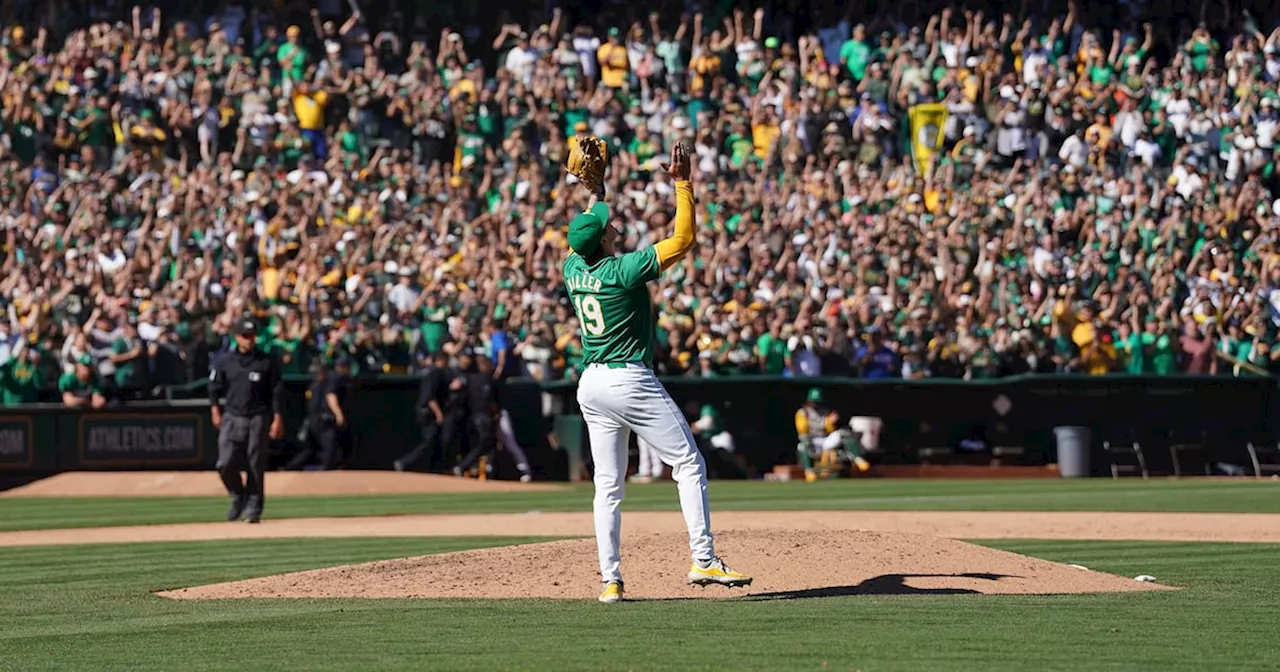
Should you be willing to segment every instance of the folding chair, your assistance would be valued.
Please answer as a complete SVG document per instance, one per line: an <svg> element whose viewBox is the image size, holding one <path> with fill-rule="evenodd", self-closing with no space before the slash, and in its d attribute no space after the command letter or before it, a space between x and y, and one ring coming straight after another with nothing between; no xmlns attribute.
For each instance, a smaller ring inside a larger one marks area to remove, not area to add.
<svg viewBox="0 0 1280 672"><path fill-rule="evenodd" d="M1148 479L1149 475L1143 451L1139 441L1132 437L1128 437L1120 439L1103 441L1104 452L1107 456L1110 463L1110 468L1113 478L1119 478L1120 471L1139 471L1144 479ZM1122 464L1117 462L1117 457L1132 456L1137 464Z"/></svg>
<svg viewBox="0 0 1280 672"><path fill-rule="evenodd" d="M1212 474L1207 452L1207 441L1206 434L1202 431L1185 431L1171 430L1168 435L1170 455L1176 478L1182 476L1181 460L1180 456L1185 453L1190 453L1199 459L1205 476Z"/></svg>
<svg viewBox="0 0 1280 672"><path fill-rule="evenodd" d="M1273 438L1268 438L1258 441L1247 441L1246 447L1253 465L1256 478L1261 479L1264 473L1275 474L1280 473L1280 442Z"/></svg>
<svg viewBox="0 0 1280 672"><path fill-rule="evenodd" d="M955 448L948 439L939 432L929 422L921 422L918 428L919 433L916 438L917 444L917 454L921 464L944 463L951 463L956 455Z"/></svg>
<svg viewBox="0 0 1280 672"><path fill-rule="evenodd" d="M1025 453L1025 447L1013 444L1019 439L1012 434L1004 423L1000 422L995 425L991 438L991 452L992 458L990 463L992 467L1002 466L1007 458L1012 458L1015 462L1020 460Z"/></svg>

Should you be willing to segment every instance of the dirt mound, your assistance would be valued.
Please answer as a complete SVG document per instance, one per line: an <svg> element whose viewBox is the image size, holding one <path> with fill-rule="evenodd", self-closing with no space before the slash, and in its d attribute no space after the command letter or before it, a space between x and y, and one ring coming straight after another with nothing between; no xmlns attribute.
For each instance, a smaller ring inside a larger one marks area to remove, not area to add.
<svg viewBox="0 0 1280 672"><path fill-rule="evenodd" d="M644 534L623 540L623 570L629 599L661 599L750 596L759 599L869 594L1060 594L1166 589L1159 586L942 538L868 531L804 532L785 530L735 530L717 535L717 547L735 569L752 574L756 581L746 589L700 588L686 584L687 536L673 533ZM599 588L595 541L588 538L373 562L162 592L161 596L179 599L263 598L545 598L586 599L595 597Z"/></svg>
<svg viewBox="0 0 1280 672"><path fill-rule="evenodd" d="M553 490L562 487L549 484L528 484L506 481L481 481L432 474L345 470L322 472L270 472L266 478L267 496L310 495L455 493ZM210 471L127 472L66 472L1 493L0 497L59 497L82 496L105 497L169 496L174 497L201 496L226 496L225 492L216 474Z"/></svg>

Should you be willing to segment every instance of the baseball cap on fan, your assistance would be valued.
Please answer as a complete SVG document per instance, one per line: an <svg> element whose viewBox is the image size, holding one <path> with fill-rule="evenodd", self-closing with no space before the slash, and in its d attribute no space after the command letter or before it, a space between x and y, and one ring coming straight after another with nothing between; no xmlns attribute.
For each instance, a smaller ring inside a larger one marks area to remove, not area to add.
<svg viewBox="0 0 1280 672"><path fill-rule="evenodd" d="M606 230L609 214L608 204L603 203L597 203L587 211L579 214L570 221L567 238L571 249L576 253L584 257L592 256L598 250Z"/></svg>

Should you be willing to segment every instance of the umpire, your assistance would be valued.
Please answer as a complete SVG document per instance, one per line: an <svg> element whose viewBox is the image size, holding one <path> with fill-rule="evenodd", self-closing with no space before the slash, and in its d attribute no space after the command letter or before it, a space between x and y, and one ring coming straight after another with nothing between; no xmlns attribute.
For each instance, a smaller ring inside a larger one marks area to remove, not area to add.
<svg viewBox="0 0 1280 672"><path fill-rule="evenodd" d="M226 519L237 520L243 515L248 523L259 523L264 503L264 478L268 460L269 438L280 439L283 433L282 413L284 389L278 366L272 357L255 347L257 325L253 319L247 317L235 325L235 349L220 356L212 366L208 385L211 407L211 419L214 427L219 429L217 470L233 502ZM241 481L241 471L247 472L247 478Z"/></svg>

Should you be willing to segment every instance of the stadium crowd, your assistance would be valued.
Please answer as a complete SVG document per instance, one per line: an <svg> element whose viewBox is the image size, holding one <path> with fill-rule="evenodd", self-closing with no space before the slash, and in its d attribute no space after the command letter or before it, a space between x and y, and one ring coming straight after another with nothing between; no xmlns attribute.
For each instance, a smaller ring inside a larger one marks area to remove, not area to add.
<svg viewBox="0 0 1280 672"><path fill-rule="evenodd" d="M139 389L201 378L235 322L247 313L262 320L262 341L291 373L341 356L358 372L412 372L435 350L475 349L504 362L499 374L571 378L582 364L576 324L559 276L567 221L582 201L562 169L567 136L590 132L610 144L609 198L630 250L651 244L666 232L673 210L672 186L659 166L677 138L693 144L701 245L657 284L659 370L666 374L988 378L1028 372L1227 373L1234 364L1275 371L1280 278L1277 262L1280 29L1267 34L1247 17L1228 29L1141 24L1108 33L1085 24L1074 3L1059 16L1026 18L946 8L915 25L846 18L807 32L765 10L643 15L603 25L556 11L539 24L506 23L493 35L391 14L370 18L358 6L277 14L224 1L205 16L170 16L150 8L5 26L0 56L0 223L3 227L0 340L4 402L31 400L56 381L60 390ZM912 133L911 108L931 102L946 106L936 153Z"/></svg>

